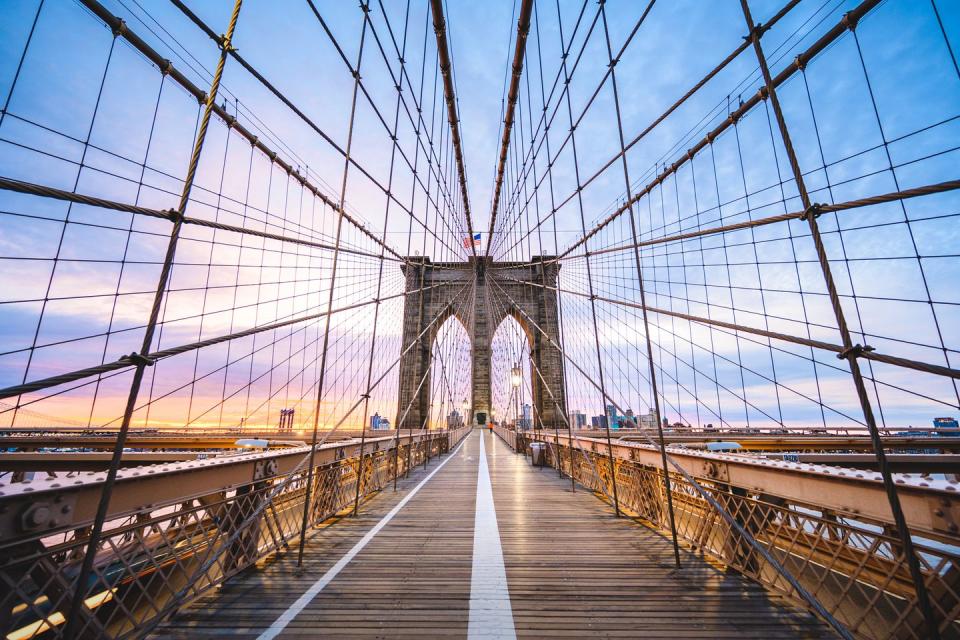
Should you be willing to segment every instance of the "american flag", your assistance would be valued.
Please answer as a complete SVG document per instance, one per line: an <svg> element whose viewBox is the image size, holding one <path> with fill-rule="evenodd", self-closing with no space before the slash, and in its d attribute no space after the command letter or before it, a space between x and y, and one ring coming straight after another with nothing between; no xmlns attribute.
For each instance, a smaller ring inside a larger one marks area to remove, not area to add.
<svg viewBox="0 0 960 640"><path fill-rule="evenodd" d="M464 248L469 248L475 246L479 246L480 242L481 234L476 232L472 237L468 236L463 239L463 244Z"/></svg>

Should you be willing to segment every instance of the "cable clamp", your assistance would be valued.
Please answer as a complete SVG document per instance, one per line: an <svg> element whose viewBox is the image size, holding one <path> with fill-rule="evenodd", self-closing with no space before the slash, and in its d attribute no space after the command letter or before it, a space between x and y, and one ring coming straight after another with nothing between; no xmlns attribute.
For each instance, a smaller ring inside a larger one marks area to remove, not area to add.
<svg viewBox="0 0 960 640"><path fill-rule="evenodd" d="M177 210L172 208L167 210L163 211L165 217L172 222L175 223L182 221L184 216Z"/></svg>
<svg viewBox="0 0 960 640"><path fill-rule="evenodd" d="M365 394L361 394L360 398L363 399L368 399L371 397L369 393L363 393Z"/></svg>
<svg viewBox="0 0 960 640"><path fill-rule="evenodd" d="M156 360L154 359L136 352L130 354L122 357L121 360L130 362L138 366L153 366Z"/></svg>
<svg viewBox="0 0 960 640"><path fill-rule="evenodd" d="M237 50L231 43L225 34L221 34L218 39L218 44L221 49L222 50L229 53Z"/></svg>
<svg viewBox="0 0 960 640"><path fill-rule="evenodd" d="M750 30L747 35L742 36L742 39L747 42L752 42L759 39L767 29L767 28L762 25L762 23L756 23Z"/></svg>
<svg viewBox="0 0 960 640"><path fill-rule="evenodd" d="M837 358L842 360L860 357L865 353L874 351L875 349L868 345L862 345L858 343L851 347L843 350L837 354Z"/></svg>
<svg viewBox="0 0 960 640"><path fill-rule="evenodd" d="M616 66L619 61L619 58L614 58L608 63L608 67L612 68Z"/></svg>
<svg viewBox="0 0 960 640"><path fill-rule="evenodd" d="M795 65L798 71L803 72L807 64L807 60L803 53L797 55L795 59Z"/></svg>
<svg viewBox="0 0 960 640"><path fill-rule="evenodd" d="M160 70L163 76L169 75L173 68L172 62L168 59L163 59L163 64L160 65Z"/></svg>
<svg viewBox="0 0 960 640"><path fill-rule="evenodd" d="M126 22L119 18L116 24L113 28L112 31L114 37L124 36L127 32Z"/></svg>
<svg viewBox="0 0 960 640"><path fill-rule="evenodd" d="M800 217L800 219L805 221L811 219L816 220L824 213L823 208L824 205L820 203L812 203L803 213Z"/></svg>
<svg viewBox="0 0 960 640"><path fill-rule="evenodd" d="M857 26L858 26L859 18L853 15L853 12L846 12L841 20L841 24L849 30L854 32Z"/></svg>
<svg viewBox="0 0 960 640"><path fill-rule="evenodd" d="M769 93L768 87L765 84L758 89L758 95L761 100L766 101L768 97Z"/></svg>

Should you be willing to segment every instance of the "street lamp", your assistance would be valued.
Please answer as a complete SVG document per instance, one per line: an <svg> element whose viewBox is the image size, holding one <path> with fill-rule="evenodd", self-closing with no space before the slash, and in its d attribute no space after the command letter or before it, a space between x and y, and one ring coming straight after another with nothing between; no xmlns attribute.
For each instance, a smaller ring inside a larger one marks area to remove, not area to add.
<svg viewBox="0 0 960 640"><path fill-rule="evenodd" d="M515 419L514 426L515 430L519 430L520 426L519 395L519 390L522 381L520 364L515 362L515 366L511 370L511 383L514 391L515 405Z"/></svg>
<svg viewBox="0 0 960 640"><path fill-rule="evenodd" d="M466 426L468 423L468 414L470 406L466 398L464 398L461 405L463 413L463 426Z"/></svg>

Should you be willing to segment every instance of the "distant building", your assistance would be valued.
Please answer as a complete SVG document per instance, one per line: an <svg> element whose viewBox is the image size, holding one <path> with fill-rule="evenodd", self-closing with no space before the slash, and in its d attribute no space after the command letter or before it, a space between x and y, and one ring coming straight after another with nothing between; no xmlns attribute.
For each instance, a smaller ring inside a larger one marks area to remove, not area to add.
<svg viewBox="0 0 960 640"><path fill-rule="evenodd" d="M594 428L605 429L607 425L607 420L606 416L593 416L591 419L591 426Z"/></svg>
<svg viewBox="0 0 960 640"><path fill-rule="evenodd" d="M569 415L569 419L570 427L574 429L581 429L586 427L587 422L587 418L586 414L578 410L573 410Z"/></svg>
<svg viewBox="0 0 960 640"><path fill-rule="evenodd" d="M376 413L372 416L370 416L369 423L369 428L372 430L381 430L390 429L390 423L388 419L379 415L379 413Z"/></svg>
<svg viewBox="0 0 960 640"><path fill-rule="evenodd" d="M933 422L935 429L956 429L960 428L960 425L956 419L952 417L937 417L939 418L934 418ZM958 435L956 434L950 434L953 435Z"/></svg>
<svg viewBox="0 0 960 640"><path fill-rule="evenodd" d="M518 425L520 429L530 429L533 427L532 410L532 405L525 403L522 406L522 416L520 420Z"/></svg>
<svg viewBox="0 0 960 640"><path fill-rule="evenodd" d="M619 422L619 417L616 410L615 406L611 404L605 405L605 412L606 424L611 426L611 428L618 428Z"/></svg>
<svg viewBox="0 0 960 640"><path fill-rule="evenodd" d="M651 410L646 414L639 416L639 423L640 427L644 428L648 428L655 429L657 425L656 415L654 411Z"/></svg>
<svg viewBox="0 0 960 640"><path fill-rule="evenodd" d="M464 426L464 420L462 415L454 408L447 416L447 427L452 429L453 428L458 428Z"/></svg>

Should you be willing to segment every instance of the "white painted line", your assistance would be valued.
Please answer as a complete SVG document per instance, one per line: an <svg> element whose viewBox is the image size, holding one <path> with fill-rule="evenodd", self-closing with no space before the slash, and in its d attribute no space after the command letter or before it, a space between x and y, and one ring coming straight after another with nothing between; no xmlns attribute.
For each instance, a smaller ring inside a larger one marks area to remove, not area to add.
<svg viewBox="0 0 960 640"><path fill-rule="evenodd" d="M475 520L473 559L468 634L468 639L489 638L515 640L516 636L501 544L487 461L483 432L481 432Z"/></svg>
<svg viewBox="0 0 960 640"><path fill-rule="evenodd" d="M426 483L450 461L463 445L465 438L448 457L441 462L430 474L421 481L408 493L333 566L319 579L263 632L258 636L258 640L271 640L281 633L285 628L342 570L397 514L417 493Z"/></svg>

